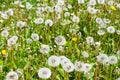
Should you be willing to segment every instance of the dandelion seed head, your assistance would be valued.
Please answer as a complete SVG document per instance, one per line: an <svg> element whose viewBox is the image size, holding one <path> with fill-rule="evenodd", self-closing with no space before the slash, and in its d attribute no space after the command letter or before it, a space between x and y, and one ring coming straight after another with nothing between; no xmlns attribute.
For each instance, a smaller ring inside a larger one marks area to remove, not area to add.
<svg viewBox="0 0 120 80"><path fill-rule="evenodd" d="M57 67L60 63L60 58L57 56L53 55L49 57L48 60L48 64L53 67Z"/></svg>
<svg viewBox="0 0 120 80"><path fill-rule="evenodd" d="M38 74L39 78L47 79L50 78L51 74L51 70L49 68L43 67L45 68L41 68L38 70Z"/></svg>
<svg viewBox="0 0 120 80"><path fill-rule="evenodd" d="M19 78L16 72L14 71L10 71L12 72L8 72L6 76L6 80L18 80Z"/></svg>
<svg viewBox="0 0 120 80"><path fill-rule="evenodd" d="M60 36L55 37L55 38L54 42L58 45L61 46L65 44L66 42L66 41L65 37L60 35Z"/></svg>
<svg viewBox="0 0 120 80"><path fill-rule="evenodd" d="M43 54L48 54L50 50L50 49L49 45L43 44L42 44L40 49L38 50Z"/></svg>

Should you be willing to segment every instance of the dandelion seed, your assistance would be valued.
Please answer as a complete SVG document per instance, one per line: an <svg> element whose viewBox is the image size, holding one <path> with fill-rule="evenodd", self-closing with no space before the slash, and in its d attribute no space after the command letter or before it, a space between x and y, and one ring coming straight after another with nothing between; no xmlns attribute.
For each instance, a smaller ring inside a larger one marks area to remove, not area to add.
<svg viewBox="0 0 120 80"><path fill-rule="evenodd" d="M118 56L119 54L120 56L120 50L119 50L116 52Z"/></svg>
<svg viewBox="0 0 120 80"><path fill-rule="evenodd" d="M13 9L9 9L5 12L10 16L13 16L14 14Z"/></svg>
<svg viewBox="0 0 120 80"><path fill-rule="evenodd" d="M65 44L66 42L66 40L64 36L57 36L54 41L56 44L61 46Z"/></svg>
<svg viewBox="0 0 120 80"><path fill-rule="evenodd" d="M100 24L101 23L104 21L100 18L96 18L96 23Z"/></svg>
<svg viewBox="0 0 120 80"><path fill-rule="evenodd" d="M92 67L93 66L87 63L85 63L83 68L84 72L89 72L91 69Z"/></svg>
<svg viewBox="0 0 120 80"><path fill-rule="evenodd" d="M84 76L88 79L91 79L93 77L92 74L91 74L88 72L84 72Z"/></svg>
<svg viewBox="0 0 120 80"><path fill-rule="evenodd" d="M33 42L32 39L28 38L29 39L26 39L27 44L31 44Z"/></svg>
<svg viewBox="0 0 120 80"><path fill-rule="evenodd" d="M16 72L19 78L23 75L23 73L22 69L17 69Z"/></svg>
<svg viewBox="0 0 120 80"><path fill-rule="evenodd" d="M47 79L50 78L51 74L51 70L49 68L43 67L45 68L41 68L38 70L38 74L39 78Z"/></svg>
<svg viewBox="0 0 120 80"><path fill-rule="evenodd" d="M15 40L11 38L7 40L7 45L10 46L15 45L16 44L16 40Z"/></svg>
<svg viewBox="0 0 120 80"><path fill-rule="evenodd" d="M119 78L116 79L119 80L120 80L120 76Z"/></svg>
<svg viewBox="0 0 120 80"><path fill-rule="evenodd" d="M117 64L118 60L116 56L109 56L109 58L108 59L110 64Z"/></svg>
<svg viewBox="0 0 120 80"><path fill-rule="evenodd" d="M58 50L62 52L64 48L62 47L64 46L59 46Z"/></svg>
<svg viewBox="0 0 120 80"><path fill-rule="evenodd" d="M88 58L89 56L89 55L85 50L83 53L82 51L82 55L84 58Z"/></svg>
<svg viewBox="0 0 120 80"><path fill-rule="evenodd" d="M69 12L65 12L64 15L66 17L70 16L70 13Z"/></svg>
<svg viewBox="0 0 120 80"><path fill-rule="evenodd" d="M111 22L111 20L105 18L103 19L104 23L106 23L107 24Z"/></svg>
<svg viewBox="0 0 120 80"><path fill-rule="evenodd" d="M92 6L96 5L96 0L90 0L89 3L89 5L94 5Z"/></svg>
<svg viewBox="0 0 120 80"><path fill-rule="evenodd" d="M25 27L27 25L26 22L20 21L18 21L17 24L18 27L21 28Z"/></svg>
<svg viewBox="0 0 120 80"><path fill-rule="evenodd" d="M53 21L49 19L45 21L45 25L48 26L52 26L53 25Z"/></svg>
<svg viewBox="0 0 120 80"><path fill-rule="evenodd" d="M70 4L69 4L66 6L70 9L72 9L72 5Z"/></svg>
<svg viewBox="0 0 120 80"><path fill-rule="evenodd" d="M119 5L118 3L116 7L119 8L120 8L120 2Z"/></svg>
<svg viewBox="0 0 120 80"><path fill-rule="evenodd" d="M62 6L64 5L64 0L58 0L57 5Z"/></svg>
<svg viewBox="0 0 120 80"><path fill-rule="evenodd" d="M32 6L29 2L26 2L26 9L29 10L33 7Z"/></svg>
<svg viewBox="0 0 120 80"><path fill-rule="evenodd" d="M97 33L99 35L104 35L105 33L105 31L103 30L98 30Z"/></svg>
<svg viewBox="0 0 120 80"><path fill-rule="evenodd" d="M1 32L1 34L3 37L7 37L9 34L7 30L5 30Z"/></svg>
<svg viewBox="0 0 120 80"><path fill-rule="evenodd" d="M53 9L49 6L48 5L45 9L46 12L53 12Z"/></svg>
<svg viewBox="0 0 120 80"><path fill-rule="evenodd" d="M38 50L43 54L48 54L50 50L50 49L49 45L42 44L40 49Z"/></svg>
<svg viewBox="0 0 120 80"><path fill-rule="evenodd" d="M69 73L69 72L73 72L75 68L73 64L71 62L69 63L63 64L62 67L65 71Z"/></svg>
<svg viewBox="0 0 120 80"><path fill-rule="evenodd" d="M107 29L107 32L110 33L114 33L115 32L115 28L113 26L109 26Z"/></svg>
<svg viewBox="0 0 120 80"><path fill-rule="evenodd" d="M18 40L18 36L13 36L10 38L16 41Z"/></svg>
<svg viewBox="0 0 120 80"><path fill-rule="evenodd" d="M14 71L9 72L6 76L6 80L18 80L19 78L16 72Z"/></svg>
<svg viewBox="0 0 120 80"><path fill-rule="evenodd" d="M110 6L114 5L114 1L112 0L110 0L106 3Z"/></svg>
<svg viewBox="0 0 120 80"><path fill-rule="evenodd" d="M48 60L48 64L53 67L57 67L60 63L60 58L54 55L53 55L49 57Z"/></svg>
<svg viewBox="0 0 120 80"><path fill-rule="evenodd" d="M90 37L90 36L86 38L87 43L93 45L94 41L93 37Z"/></svg>
<svg viewBox="0 0 120 80"><path fill-rule="evenodd" d="M34 41L38 41L39 39L39 35L35 33L33 33L32 32L31 37L33 40Z"/></svg>
<svg viewBox="0 0 120 80"><path fill-rule="evenodd" d="M63 10L62 9L60 6L56 5L55 7L55 11L57 14L61 14Z"/></svg>
<svg viewBox="0 0 120 80"><path fill-rule="evenodd" d="M101 44L100 42L95 42L95 46L99 47Z"/></svg>
<svg viewBox="0 0 120 80"><path fill-rule="evenodd" d="M77 23L81 20L78 19L80 18L74 15L72 18L72 21Z"/></svg>
<svg viewBox="0 0 120 80"><path fill-rule="evenodd" d="M38 19L35 19L34 23L37 24L41 24L45 21L41 18L36 18Z"/></svg>
<svg viewBox="0 0 120 80"><path fill-rule="evenodd" d="M4 19L8 19L8 17L7 13L1 13L1 17Z"/></svg>
<svg viewBox="0 0 120 80"><path fill-rule="evenodd" d="M120 30L118 30L116 31L119 36L120 34Z"/></svg>
<svg viewBox="0 0 120 80"><path fill-rule="evenodd" d="M60 61L61 65L63 65L67 63L71 63L70 59L68 59L68 58L64 56L60 56L59 59L60 57Z"/></svg>
<svg viewBox="0 0 120 80"><path fill-rule="evenodd" d="M84 4L86 2L83 0L78 0L79 5L80 4Z"/></svg>
<svg viewBox="0 0 120 80"><path fill-rule="evenodd" d="M105 4L105 0L97 0L99 4Z"/></svg>
<svg viewBox="0 0 120 80"><path fill-rule="evenodd" d="M97 56L97 60L98 62L103 64L104 62L108 60L108 56L105 54L100 54Z"/></svg>
<svg viewBox="0 0 120 80"><path fill-rule="evenodd" d="M96 14L98 10L95 9L91 7L88 7L87 9L88 13L92 14Z"/></svg>
<svg viewBox="0 0 120 80"><path fill-rule="evenodd" d="M83 71L84 63L79 61L76 61L75 64L75 70L80 72Z"/></svg>

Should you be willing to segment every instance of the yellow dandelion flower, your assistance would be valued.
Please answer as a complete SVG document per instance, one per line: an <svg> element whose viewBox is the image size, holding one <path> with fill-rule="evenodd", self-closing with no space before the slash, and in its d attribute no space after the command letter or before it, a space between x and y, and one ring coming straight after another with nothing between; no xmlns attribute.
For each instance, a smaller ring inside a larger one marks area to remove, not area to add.
<svg viewBox="0 0 120 80"><path fill-rule="evenodd" d="M4 55L8 53L7 50L2 50L2 54Z"/></svg>
<svg viewBox="0 0 120 80"><path fill-rule="evenodd" d="M77 42L75 41L77 41L77 37L73 37L72 40L73 41Z"/></svg>
<svg viewBox="0 0 120 80"><path fill-rule="evenodd" d="M116 10L115 6L110 6L111 11L112 10Z"/></svg>

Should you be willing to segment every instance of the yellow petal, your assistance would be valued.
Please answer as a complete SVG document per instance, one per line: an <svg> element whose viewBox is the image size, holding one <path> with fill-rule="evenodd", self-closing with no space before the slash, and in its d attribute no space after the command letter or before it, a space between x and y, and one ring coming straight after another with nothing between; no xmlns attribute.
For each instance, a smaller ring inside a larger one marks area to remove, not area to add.
<svg viewBox="0 0 120 80"><path fill-rule="evenodd" d="M111 11L112 10L116 10L115 6L110 6Z"/></svg>
<svg viewBox="0 0 120 80"><path fill-rule="evenodd" d="M7 54L8 53L7 50L2 50L2 54Z"/></svg>
<svg viewBox="0 0 120 80"><path fill-rule="evenodd" d="M78 40L76 39L78 38L74 37L73 36L72 41L76 41L75 42Z"/></svg>

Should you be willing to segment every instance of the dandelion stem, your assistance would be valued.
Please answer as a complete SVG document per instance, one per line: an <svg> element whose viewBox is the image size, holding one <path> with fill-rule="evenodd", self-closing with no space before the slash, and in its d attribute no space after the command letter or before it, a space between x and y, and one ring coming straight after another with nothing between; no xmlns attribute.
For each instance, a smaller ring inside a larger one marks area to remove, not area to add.
<svg viewBox="0 0 120 80"><path fill-rule="evenodd" d="M110 80L112 80L112 76L113 66L111 66L110 75Z"/></svg>
<svg viewBox="0 0 120 80"><path fill-rule="evenodd" d="M78 72L78 80L80 80L80 72Z"/></svg>

